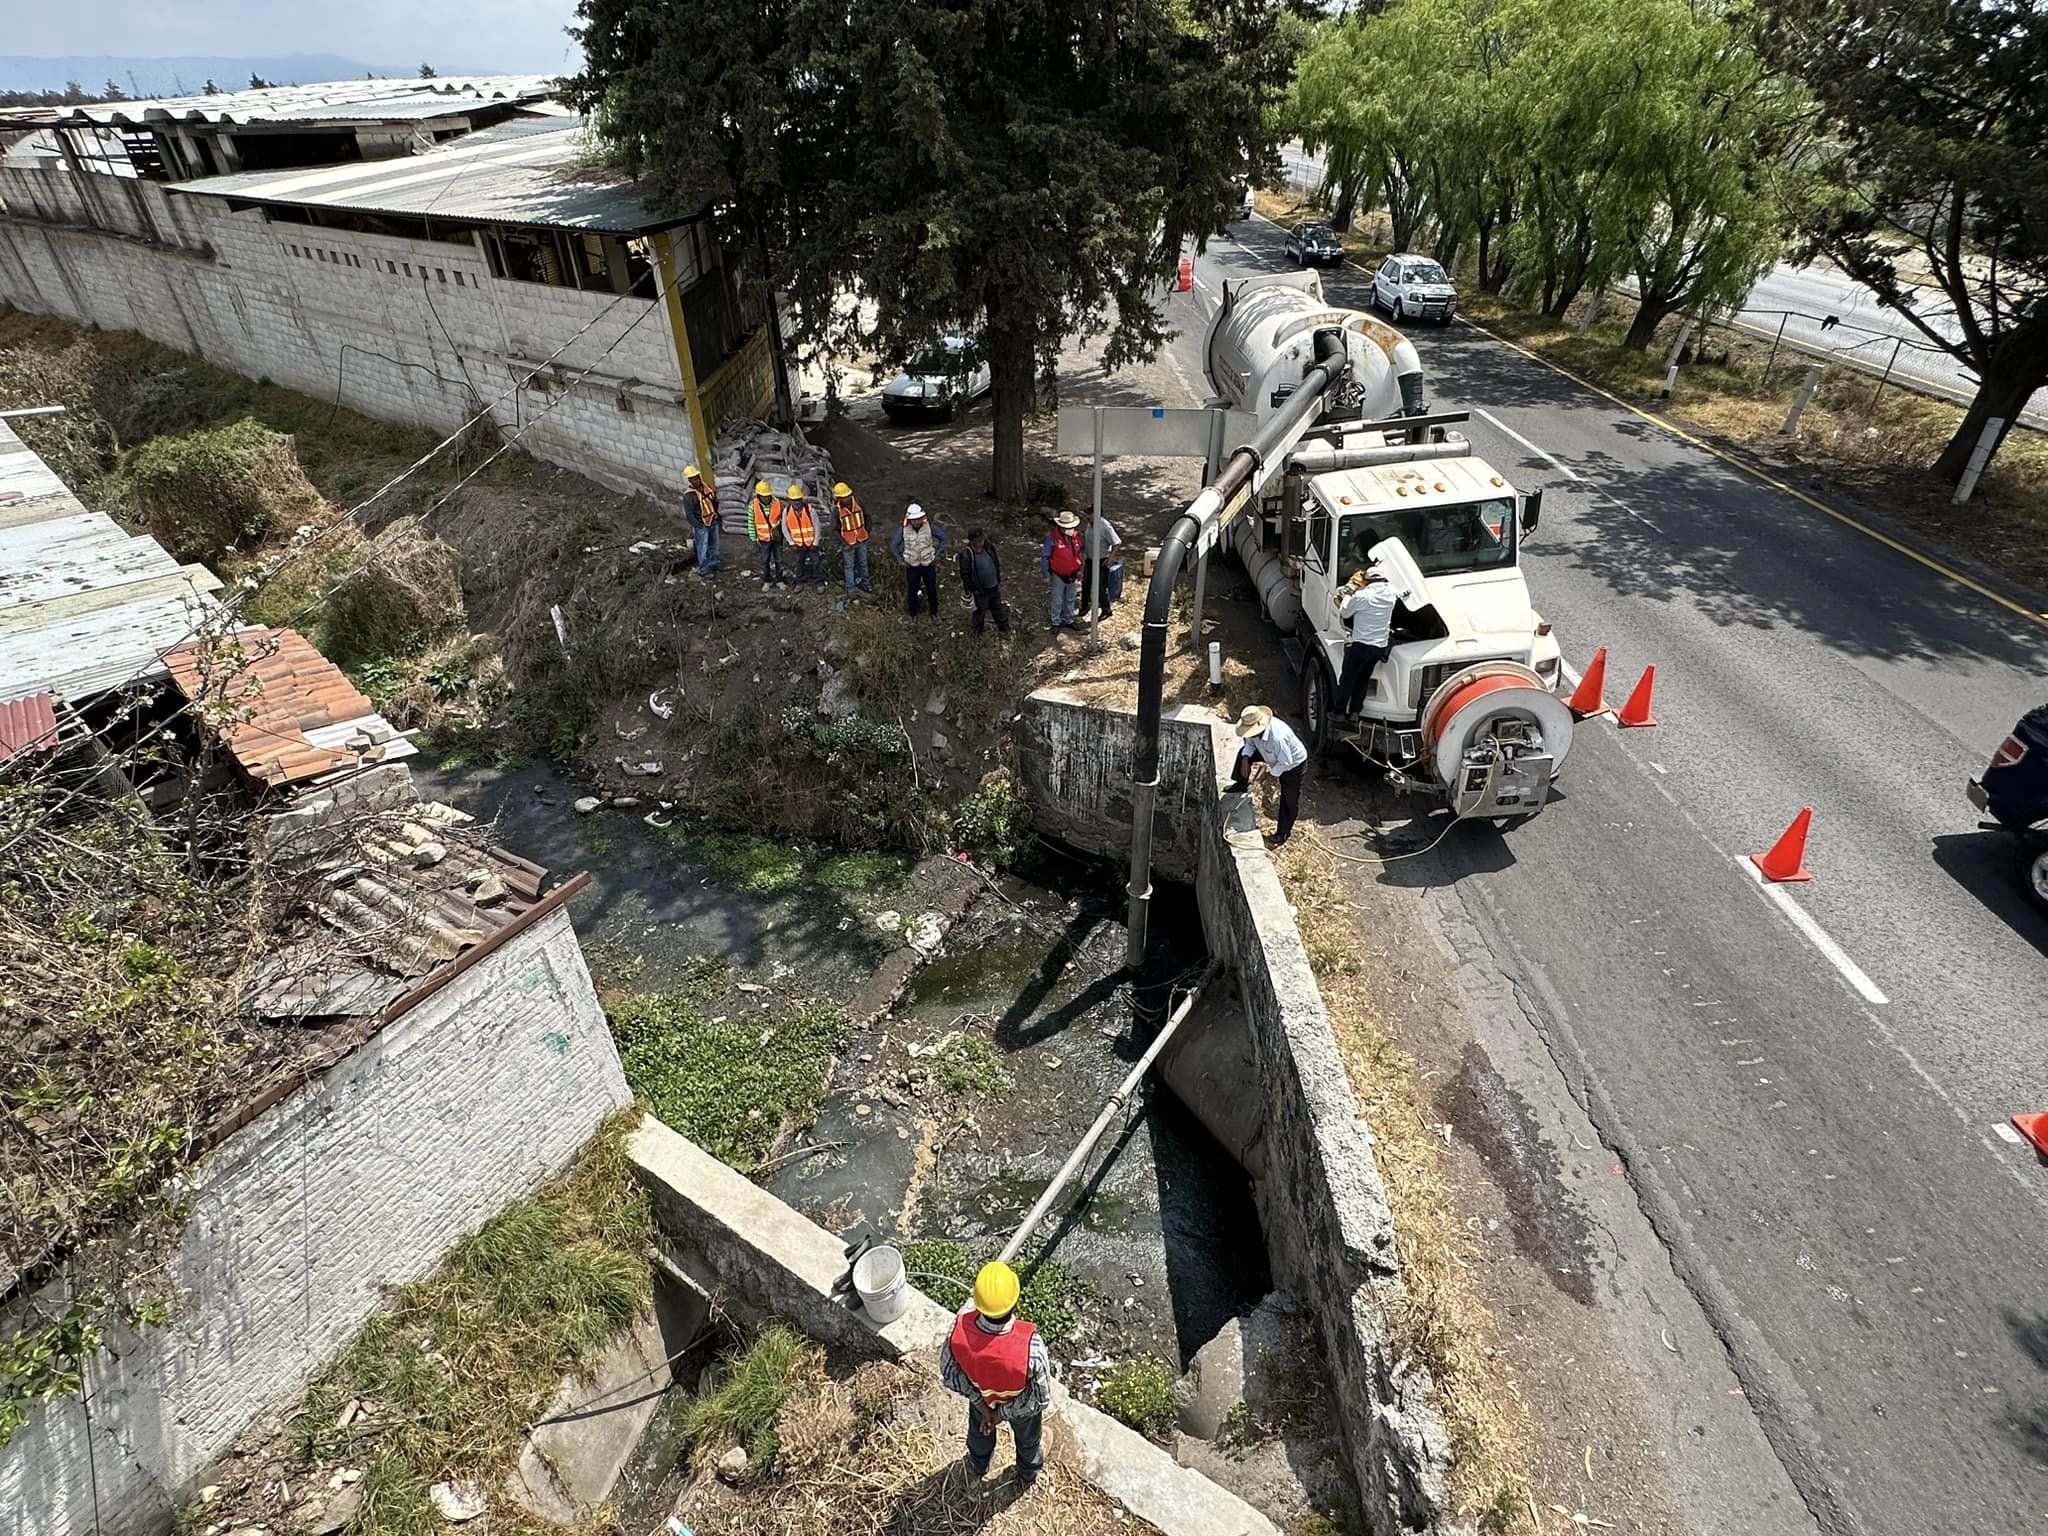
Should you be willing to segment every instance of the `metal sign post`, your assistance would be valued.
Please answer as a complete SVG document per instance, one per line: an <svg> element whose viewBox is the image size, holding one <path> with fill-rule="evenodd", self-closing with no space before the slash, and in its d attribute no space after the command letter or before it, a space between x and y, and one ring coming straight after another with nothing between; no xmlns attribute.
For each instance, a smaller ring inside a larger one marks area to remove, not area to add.
<svg viewBox="0 0 2048 1536"><path fill-rule="evenodd" d="M1091 647L1099 645L1101 567L1100 533L1103 493L1103 407L1091 407L1093 419L1093 475L1092 508L1089 529L1089 571L1086 592L1090 618L1089 630Z"/></svg>

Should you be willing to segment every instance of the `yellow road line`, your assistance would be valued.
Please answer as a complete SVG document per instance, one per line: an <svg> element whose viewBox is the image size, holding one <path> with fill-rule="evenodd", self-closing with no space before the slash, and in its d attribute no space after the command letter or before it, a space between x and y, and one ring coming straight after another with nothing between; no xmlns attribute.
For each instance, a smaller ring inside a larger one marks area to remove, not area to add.
<svg viewBox="0 0 2048 1536"><path fill-rule="evenodd" d="M1755 480L1780 491L2032 623L2048 627L2048 612L2037 612L1989 588L1920 551L1819 500L1706 441L1664 417L1643 408L1530 349L1459 313L1454 319L1727 464ZM1370 280L1372 272L1348 257L1343 264Z"/></svg>

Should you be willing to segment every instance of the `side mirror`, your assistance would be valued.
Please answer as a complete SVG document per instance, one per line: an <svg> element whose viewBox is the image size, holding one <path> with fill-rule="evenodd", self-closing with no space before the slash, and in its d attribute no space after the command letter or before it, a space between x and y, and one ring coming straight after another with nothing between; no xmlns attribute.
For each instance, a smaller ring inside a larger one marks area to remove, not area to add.
<svg viewBox="0 0 2048 1536"><path fill-rule="evenodd" d="M1537 528L1539 522L1544 493L1541 489L1525 493L1520 516L1520 529L1525 534L1532 532Z"/></svg>

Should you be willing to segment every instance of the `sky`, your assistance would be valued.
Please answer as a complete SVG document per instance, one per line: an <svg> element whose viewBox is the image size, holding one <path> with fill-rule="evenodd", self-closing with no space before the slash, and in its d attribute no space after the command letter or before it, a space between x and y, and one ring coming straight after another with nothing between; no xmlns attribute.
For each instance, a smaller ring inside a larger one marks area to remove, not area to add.
<svg viewBox="0 0 2048 1536"><path fill-rule="evenodd" d="M57 5L0 0L0 9L9 13L0 49L19 55L252 56L300 52L341 54L383 67L432 62L441 71L558 73L577 61L564 29L574 17L575 0L474 0L471 4L433 5L414 0L69 0Z"/></svg>

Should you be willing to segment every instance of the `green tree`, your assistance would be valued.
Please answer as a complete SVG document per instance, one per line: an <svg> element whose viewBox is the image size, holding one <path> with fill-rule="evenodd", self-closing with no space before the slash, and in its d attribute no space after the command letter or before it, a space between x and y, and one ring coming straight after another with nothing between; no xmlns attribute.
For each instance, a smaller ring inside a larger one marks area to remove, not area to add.
<svg viewBox="0 0 2048 1536"><path fill-rule="evenodd" d="M1757 11L1759 41L1766 55L1798 75L1828 111L1831 134L1817 155L1836 191L1810 199L1803 212L1807 255L1824 253L1939 347L1972 369L1980 382L1962 423L1933 466L1938 477L1957 482L1991 420L2015 421L2034 392L2048 382L2048 2L2024 0L1760 0ZM1931 304L1901 264L1925 268L1946 302Z"/></svg>
<svg viewBox="0 0 2048 1536"><path fill-rule="evenodd" d="M438 71L429 63L423 63L419 66L418 78L425 79L431 79L438 78Z"/></svg>
<svg viewBox="0 0 2048 1536"><path fill-rule="evenodd" d="M119 102L129 99L127 93L110 77L104 82L102 99L107 102Z"/></svg>
<svg viewBox="0 0 2048 1536"><path fill-rule="evenodd" d="M1167 334L1159 304L1181 243L1219 228L1236 185L1274 170L1275 114L1293 62L1272 0L1217 0L1199 7L1155 0L1110 9L1072 0L579 0L577 29L587 62L566 85L630 168L649 173L668 207L690 211L709 203L796 302L800 345L860 337L886 356L904 356L944 330L981 327L994 382L993 492L1007 501L1024 498L1023 427L1039 374L1070 334L1106 334L1111 368L1155 351Z"/></svg>
<svg viewBox="0 0 2048 1536"><path fill-rule="evenodd" d="M270 88L273 83L266 80L258 74L252 71L249 80L249 89L258 90Z"/></svg>

